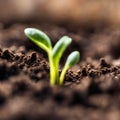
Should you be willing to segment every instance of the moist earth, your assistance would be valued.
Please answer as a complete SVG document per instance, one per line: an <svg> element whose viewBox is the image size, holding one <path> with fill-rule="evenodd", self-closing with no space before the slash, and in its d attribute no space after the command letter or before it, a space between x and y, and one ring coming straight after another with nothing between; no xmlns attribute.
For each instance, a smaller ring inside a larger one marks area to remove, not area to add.
<svg viewBox="0 0 120 120"><path fill-rule="evenodd" d="M5 24L1 23L0 26L0 120L120 120L120 61L119 57L120 49L120 29L103 29L97 30L92 28L86 29L82 29L78 26L75 28L67 25L48 23L39 23L32 24L34 23L25 24L27 23ZM68 48L65 53L64 53L60 63L60 72L69 53L75 50L79 51L81 55L81 59L79 63L67 71L65 78L65 84L61 87L57 86L51 87L49 84L49 64L46 53L31 42L27 38L24 34L24 29L27 27L35 27L42 30L49 35L52 41L53 45L64 35L70 36L73 40L72 44Z"/></svg>

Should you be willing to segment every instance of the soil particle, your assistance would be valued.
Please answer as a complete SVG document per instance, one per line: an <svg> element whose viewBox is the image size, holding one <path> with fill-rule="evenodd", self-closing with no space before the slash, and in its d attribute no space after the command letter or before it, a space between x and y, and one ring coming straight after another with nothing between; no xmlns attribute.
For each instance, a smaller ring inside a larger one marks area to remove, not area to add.
<svg viewBox="0 0 120 120"><path fill-rule="evenodd" d="M0 64L0 80L7 80L7 78L13 75L17 75L18 73L18 68L15 64L11 64L6 61L1 61Z"/></svg>
<svg viewBox="0 0 120 120"><path fill-rule="evenodd" d="M112 66L106 62L105 59L101 58L100 60L100 64L101 68L105 67L110 68Z"/></svg>
<svg viewBox="0 0 120 120"><path fill-rule="evenodd" d="M14 54L7 49L8 50L4 50L2 55L0 56L4 59L5 59L13 61L14 55Z"/></svg>

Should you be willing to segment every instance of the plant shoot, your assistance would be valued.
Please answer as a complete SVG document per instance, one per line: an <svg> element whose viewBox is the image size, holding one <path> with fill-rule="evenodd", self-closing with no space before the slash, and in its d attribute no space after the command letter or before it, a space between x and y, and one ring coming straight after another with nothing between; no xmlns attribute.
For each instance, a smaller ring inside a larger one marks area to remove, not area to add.
<svg viewBox="0 0 120 120"><path fill-rule="evenodd" d="M65 77L65 75L68 69L79 62L80 57L80 53L77 51L72 52L68 57L61 73L60 75L59 71L59 63L61 58L63 54L63 53L70 44L72 41L72 39L70 37L66 36L64 36L59 40L58 41L55 45L56 46L52 47L51 41L49 37L43 32L42 31L35 28L26 28L24 31L26 36L33 42L45 51L47 52L49 61L50 69L50 83L52 86L57 85L63 85Z"/></svg>

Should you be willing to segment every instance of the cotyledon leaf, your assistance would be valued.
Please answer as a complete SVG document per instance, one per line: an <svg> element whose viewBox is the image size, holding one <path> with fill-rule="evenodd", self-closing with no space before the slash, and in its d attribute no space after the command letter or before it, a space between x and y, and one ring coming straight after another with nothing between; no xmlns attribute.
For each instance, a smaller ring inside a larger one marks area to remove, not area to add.
<svg viewBox="0 0 120 120"><path fill-rule="evenodd" d="M48 52L51 48L52 50L52 47L50 39L45 33L40 30L39 30L35 28L26 28L24 31L26 36L40 47L46 51Z"/></svg>
<svg viewBox="0 0 120 120"><path fill-rule="evenodd" d="M71 38L67 36L63 36L55 45L52 51L53 58L57 60L56 61L58 60L59 61L61 57L63 54L63 53L70 44L72 41L72 39Z"/></svg>
<svg viewBox="0 0 120 120"><path fill-rule="evenodd" d="M65 74L68 69L72 66L78 63L78 62L80 58L80 53L77 51L72 52L70 55L69 55L67 59L64 67L61 73L60 78L59 84L62 85L63 85Z"/></svg>
<svg viewBox="0 0 120 120"><path fill-rule="evenodd" d="M75 51L71 53L68 57L66 61L65 67L66 66L70 67L78 63L80 58L80 53L77 51Z"/></svg>

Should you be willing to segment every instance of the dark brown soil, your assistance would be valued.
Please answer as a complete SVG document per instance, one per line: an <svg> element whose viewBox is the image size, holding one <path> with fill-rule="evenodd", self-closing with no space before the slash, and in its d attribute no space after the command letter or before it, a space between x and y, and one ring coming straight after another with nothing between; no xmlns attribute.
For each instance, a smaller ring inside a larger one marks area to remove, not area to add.
<svg viewBox="0 0 120 120"><path fill-rule="evenodd" d="M50 24L40 23L42 24L35 24L31 23L27 24L23 23L13 24L2 24L1 22L0 27L0 91L0 120L120 120L120 61L119 57L120 53L120 29L111 29L97 30L97 31L92 28L88 29L73 28L69 26ZM49 84L49 65L46 53L28 40L25 36L23 32L25 27L36 27L44 31L49 35L52 40L53 44L61 37L64 35L68 35L74 39L72 43L64 54L60 66L61 69L64 64L65 59L66 61L66 56L72 51L76 50L80 51L81 55L81 59L79 63L68 71L65 77L65 85L61 87L57 86L52 88Z"/></svg>

